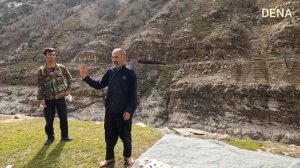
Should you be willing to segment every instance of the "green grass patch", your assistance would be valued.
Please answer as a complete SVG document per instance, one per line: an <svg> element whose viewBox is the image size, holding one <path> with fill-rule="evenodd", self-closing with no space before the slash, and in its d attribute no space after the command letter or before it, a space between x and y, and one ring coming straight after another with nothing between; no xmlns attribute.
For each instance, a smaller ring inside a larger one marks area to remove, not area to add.
<svg viewBox="0 0 300 168"><path fill-rule="evenodd" d="M0 121L3 120L9 119L13 117L12 116L0 115Z"/></svg>
<svg viewBox="0 0 300 168"><path fill-rule="evenodd" d="M49 146L43 146L46 139L44 131L44 126L45 122L43 118L34 118L32 119L16 120L12 122L4 122L4 120L0 120L0 167L5 167L8 165L14 165L14 168L36 168L41 167L45 168L52 167L71 168L80 167L84 168L89 167L99 167L99 162L105 158L105 145L103 124L96 124L95 122L91 122L74 120L69 120L69 132L73 139L71 142L61 142L60 138L59 119L55 120L54 126L56 137L54 143ZM162 134L158 129L152 128L144 128L133 125L132 131L133 145L133 157L137 158L158 140L161 138ZM123 146L120 139L115 147L116 167L123 167L124 163L122 154L123 150Z"/></svg>
<svg viewBox="0 0 300 168"><path fill-rule="evenodd" d="M224 140L224 142L237 147L241 149L245 149L255 151L258 149L260 149L263 145L262 143L257 141L251 140L247 140L231 139L226 139L228 140Z"/></svg>

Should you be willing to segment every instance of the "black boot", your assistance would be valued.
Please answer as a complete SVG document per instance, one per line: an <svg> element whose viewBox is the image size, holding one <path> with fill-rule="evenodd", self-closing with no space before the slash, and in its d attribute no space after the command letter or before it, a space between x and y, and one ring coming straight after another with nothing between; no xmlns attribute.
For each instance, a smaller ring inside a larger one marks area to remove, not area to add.
<svg viewBox="0 0 300 168"><path fill-rule="evenodd" d="M66 137L62 137L61 140L64 141L72 141L72 138L68 136L64 136Z"/></svg>
<svg viewBox="0 0 300 168"><path fill-rule="evenodd" d="M54 137L48 137L44 144L45 145L49 145L53 143L55 139Z"/></svg>

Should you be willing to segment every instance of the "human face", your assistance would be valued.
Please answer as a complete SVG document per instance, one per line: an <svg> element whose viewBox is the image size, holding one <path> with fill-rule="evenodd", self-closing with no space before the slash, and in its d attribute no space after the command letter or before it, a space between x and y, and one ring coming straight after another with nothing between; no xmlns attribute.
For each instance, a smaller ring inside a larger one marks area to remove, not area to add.
<svg viewBox="0 0 300 168"><path fill-rule="evenodd" d="M112 62L116 68L120 68L124 65L125 59L124 55L120 52L118 51L116 51L112 53Z"/></svg>
<svg viewBox="0 0 300 168"><path fill-rule="evenodd" d="M51 52L48 52L46 55L46 63L49 64L55 64L56 62L56 55L55 51Z"/></svg>

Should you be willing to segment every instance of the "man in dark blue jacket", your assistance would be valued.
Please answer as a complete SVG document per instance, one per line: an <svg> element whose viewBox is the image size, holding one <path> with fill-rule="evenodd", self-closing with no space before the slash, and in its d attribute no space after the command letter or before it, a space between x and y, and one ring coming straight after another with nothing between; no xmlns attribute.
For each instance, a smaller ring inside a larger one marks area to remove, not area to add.
<svg viewBox="0 0 300 168"><path fill-rule="evenodd" d="M131 141L131 133L132 117L136 109L137 103L137 91L136 76L133 70L126 67L125 62L126 53L122 48L118 48L113 50L112 55L112 60L114 67L108 70L103 76L101 80L94 80L89 76L85 65L81 65L80 70L80 74L82 79L90 86L96 89L100 89L108 87L107 96L105 102L105 108L106 110L104 124L105 131L106 151L106 156L105 160L100 163L100 167L105 167L109 164L115 161L114 154L114 148L116 144L119 136L123 142L124 148L123 154L125 162L129 165L133 165L134 161L131 155L132 148Z"/></svg>

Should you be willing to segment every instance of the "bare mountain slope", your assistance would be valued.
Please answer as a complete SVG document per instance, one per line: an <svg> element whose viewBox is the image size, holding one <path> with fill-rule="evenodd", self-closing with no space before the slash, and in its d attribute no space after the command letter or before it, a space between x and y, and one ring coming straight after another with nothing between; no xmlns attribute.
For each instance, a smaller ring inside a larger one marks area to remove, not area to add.
<svg viewBox="0 0 300 168"><path fill-rule="evenodd" d="M0 83L5 84L5 89L1 90L1 103L13 102L20 103L28 102L16 98L16 94L8 85L35 86L34 74L36 70L43 62L42 49L49 46L57 48L60 61L67 65L75 79L73 95L76 101L69 108L73 115L82 119L98 119L93 112L89 115L88 111L104 111L96 108L104 102L100 97L104 94L89 88L79 79L78 68L79 63L87 63L92 75L98 78L110 66L110 54L113 48L121 46L127 50L129 65L135 69L138 77L139 103L136 119L155 126L189 127L198 128L214 132L226 133L237 136L265 140L269 139L282 142L300 144L299 128L300 124L299 104L300 70L299 62L300 46L300 2L296 0L194 0L187 1L177 0L110 0L60 1L56 0L28 1L19 0L13 6L9 5L13 1L4 0L0 1L0 52ZM262 8L274 8L291 10L293 17L280 18L262 17ZM0 110L1 113L31 113L41 115L30 100L31 105L24 109L16 108L14 112L10 106ZM32 99L32 92L24 91L24 95ZM17 91L23 93L22 88Z"/></svg>

